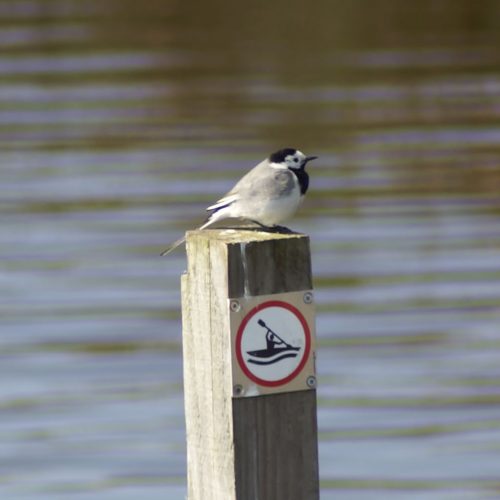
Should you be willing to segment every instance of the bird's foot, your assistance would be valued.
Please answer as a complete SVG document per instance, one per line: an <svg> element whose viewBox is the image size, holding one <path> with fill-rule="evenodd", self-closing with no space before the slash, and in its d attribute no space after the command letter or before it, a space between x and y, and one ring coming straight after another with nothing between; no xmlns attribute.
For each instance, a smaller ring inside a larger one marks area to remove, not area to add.
<svg viewBox="0 0 500 500"><path fill-rule="evenodd" d="M296 234L295 232L288 228L284 226L276 225L271 226L267 226L255 220L250 221L254 223L259 227L255 229L258 230L262 230L268 232L282 234Z"/></svg>
<svg viewBox="0 0 500 500"><path fill-rule="evenodd" d="M283 226L276 225L271 228L270 228L272 232L274 232L282 234L295 234L295 232L288 228L284 226Z"/></svg>
<svg viewBox="0 0 500 500"><path fill-rule="evenodd" d="M258 226L257 230L264 230L268 232L272 232L274 227L275 226L267 226L263 224L256 220L252 219L247 219L251 222L257 225Z"/></svg>

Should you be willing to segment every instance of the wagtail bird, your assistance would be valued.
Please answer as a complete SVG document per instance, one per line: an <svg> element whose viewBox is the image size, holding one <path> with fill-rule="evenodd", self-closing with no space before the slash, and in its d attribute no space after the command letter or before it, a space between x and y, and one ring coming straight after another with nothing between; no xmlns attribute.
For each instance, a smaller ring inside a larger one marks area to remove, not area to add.
<svg viewBox="0 0 500 500"><path fill-rule="evenodd" d="M283 231L288 229L278 225L293 217L309 187L309 176L305 169L308 162L317 158L316 156L306 156L301 151L291 148L285 148L273 153L242 177L238 183L223 197L206 209L209 213L208 217L203 225L198 229L205 229L224 219L246 219L269 231ZM171 244L161 255L166 255L185 241L184 237Z"/></svg>

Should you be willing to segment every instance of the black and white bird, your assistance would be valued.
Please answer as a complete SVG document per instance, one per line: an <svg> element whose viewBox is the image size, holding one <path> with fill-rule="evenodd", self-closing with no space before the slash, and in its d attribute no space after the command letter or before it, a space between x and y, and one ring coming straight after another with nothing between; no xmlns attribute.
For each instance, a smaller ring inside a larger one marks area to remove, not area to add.
<svg viewBox="0 0 500 500"><path fill-rule="evenodd" d="M273 153L242 177L238 183L223 197L206 209L210 213L205 222L199 229L204 229L224 219L244 219L250 221L267 230L274 231L285 229L278 225L293 217L309 187L309 176L305 169L308 162L317 158L316 156L306 156L301 151L291 148L285 148ZM184 242L184 237L171 244L161 255L166 255Z"/></svg>

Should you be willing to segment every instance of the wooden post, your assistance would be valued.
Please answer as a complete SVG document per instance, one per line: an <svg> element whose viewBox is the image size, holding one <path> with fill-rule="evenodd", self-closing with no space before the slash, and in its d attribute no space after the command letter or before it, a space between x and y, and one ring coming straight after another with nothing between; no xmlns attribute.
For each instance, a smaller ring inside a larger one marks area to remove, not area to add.
<svg viewBox="0 0 500 500"><path fill-rule="evenodd" d="M311 389L262 396L235 398L233 393L231 363L231 343L228 299L306 290L312 289L311 268L308 236L295 234L287 235L254 231L205 230L187 232L188 271L182 278L184 379L188 466L188 500L319 500L316 406L316 391Z"/></svg>

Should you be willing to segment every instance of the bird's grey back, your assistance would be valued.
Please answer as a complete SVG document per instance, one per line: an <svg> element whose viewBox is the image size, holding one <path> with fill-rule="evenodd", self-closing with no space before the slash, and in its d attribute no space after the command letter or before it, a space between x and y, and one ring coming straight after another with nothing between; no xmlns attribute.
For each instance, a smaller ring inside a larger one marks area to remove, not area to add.
<svg viewBox="0 0 500 500"><path fill-rule="evenodd" d="M255 197L262 196L266 198L277 198L292 190L295 184L294 174L288 168L278 168L270 167L268 159L266 159L259 164L246 174L240 180L226 196L236 195L240 198Z"/></svg>

